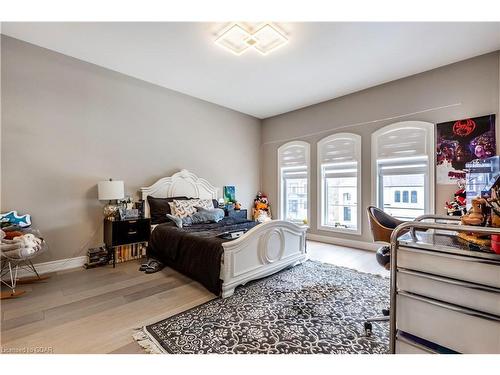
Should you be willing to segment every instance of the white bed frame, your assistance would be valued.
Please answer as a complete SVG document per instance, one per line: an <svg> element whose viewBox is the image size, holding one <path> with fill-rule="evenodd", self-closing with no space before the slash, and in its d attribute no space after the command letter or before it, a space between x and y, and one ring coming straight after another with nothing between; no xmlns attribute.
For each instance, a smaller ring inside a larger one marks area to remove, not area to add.
<svg viewBox="0 0 500 375"><path fill-rule="evenodd" d="M305 242L307 226L298 225L291 222L279 220L273 220L254 227L237 239L223 243L224 252L222 260L220 277L222 281L222 298L231 296L234 292L235 287L256 279L270 275L291 265L295 265L302 262L306 259L306 242ZM207 181L186 170L182 170L169 177L162 178L149 187L144 187L140 189L142 196L145 202L145 216L150 217L147 196L162 198L178 196L196 197L203 199L218 199L218 189Z"/></svg>

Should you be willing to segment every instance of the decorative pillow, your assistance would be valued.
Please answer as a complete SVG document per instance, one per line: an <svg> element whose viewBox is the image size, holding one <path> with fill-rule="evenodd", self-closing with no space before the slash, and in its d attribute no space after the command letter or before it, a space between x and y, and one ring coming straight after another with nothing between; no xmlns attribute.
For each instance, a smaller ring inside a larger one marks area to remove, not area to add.
<svg viewBox="0 0 500 375"><path fill-rule="evenodd" d="M197 212L196 207L200 207L208 209L213 209L213 203L211 199L191 199L187 200L174 200L172 206L176 211L172 211L172 215L182 218L190 216Z"/></svg>
<svg viewBox="0 0 500 375"><path fill-rule="evenodd" d="M187 200L188 198L184 196L164 198L156 198L149 196L147 198L150 210L151 224L158 224L170 221L166 218L166 214L170 214L171 210L169 204L171 202L174 200Z"/></svg>

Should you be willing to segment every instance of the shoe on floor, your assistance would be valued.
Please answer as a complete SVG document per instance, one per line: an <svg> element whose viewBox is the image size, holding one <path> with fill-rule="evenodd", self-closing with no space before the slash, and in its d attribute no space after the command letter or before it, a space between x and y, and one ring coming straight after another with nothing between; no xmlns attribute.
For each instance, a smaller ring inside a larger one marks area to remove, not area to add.
<svg viewBox="0 0 500 375"><path fill-rule="evenodd" d="M165 267L164 264L156 260L152 260L149 264L145 271L146 274L149 274L157 272L161 270Z"/></svg>
<svg viewBox="0 0 500 375"><path fill-rule="evenodd" d="M155 260L151 258L150 258L148 259L147 259L145 263L142 263L139 269L139 271L146 271L146 270L151 262Z"/></svg>

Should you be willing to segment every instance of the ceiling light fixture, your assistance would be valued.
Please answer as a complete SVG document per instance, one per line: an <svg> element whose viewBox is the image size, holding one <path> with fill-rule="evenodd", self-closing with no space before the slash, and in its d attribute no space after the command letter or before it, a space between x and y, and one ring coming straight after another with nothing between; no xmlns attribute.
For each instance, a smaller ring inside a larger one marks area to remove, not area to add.
<svg viewBox="0 0 500 375"><path fill-rule="evenodd" d="M234 23L229 27L215 40L215 44L219 45L232 53L236 55L241 55L251 47L263 55L267 55L269 53L286 44L288 41L287 37L275 27L271 24L267 23L262 26L255 31L249 30L237 23Z"/></svg>

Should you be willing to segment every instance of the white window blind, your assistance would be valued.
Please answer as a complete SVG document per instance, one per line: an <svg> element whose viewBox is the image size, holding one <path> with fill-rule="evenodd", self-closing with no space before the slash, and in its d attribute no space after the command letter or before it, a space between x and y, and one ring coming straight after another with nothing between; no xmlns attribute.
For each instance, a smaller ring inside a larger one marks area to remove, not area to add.
<svg viewBox="0 0 500 375"><path fill-rule="evenodd" d="M280 148L279 157L280 168L301 167L307 167L308 163L308 151L309 149L308 144L304 144L303 142L293 142L290 144L286 144Z"/></svg>
<svg viewBox="0 0 500 375"><path fill-rule="evenodd" d="M414 121L408 121L389 125L372 134L372 162L374 166L374 186L376 186L374 199L377 206L392 215L404 220L411 220L425 213L433 212L434 208L434 125L429 123ZM410 193L419 198L411 200L408 198Z"/></svg>
<svg viewBox="0 0 500 375"><path fill-rule="evenodd" d="M308 200L309 170L309 144L301 141L294 141L281 146L278 150L279 191L279 214L281 219L302 222L307 222L308 218Z"/></svg>
<svg viewBox="0 0 500 375"><path fill-rule="evenodd" d="M360 181L361 151L361 136L349 133L342 133L332 135L323 139L318 142L318 185L319 189L318 210L318 229L340 231L359 232L360 203L360 195L361 187Z"/></svg>
<svg viewBox="0 0 500 375"><path fill-rule="evenodd" d="M424 127L424 128L417 122L409 121L411 122L405 122L405 126L393 127L391 126L383 128L376 132L377 141L376 154L377 160L384 159L402 158L418 156L427 156L429 153L429 146L426 141L428 137L428 129Z"/></svg>

